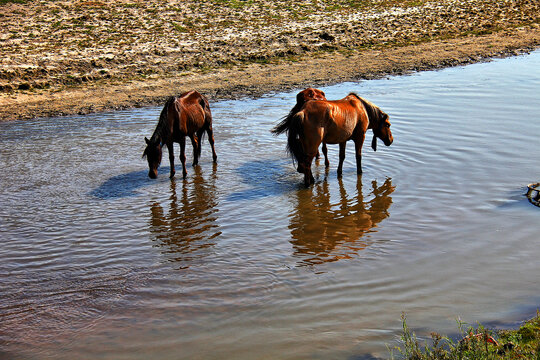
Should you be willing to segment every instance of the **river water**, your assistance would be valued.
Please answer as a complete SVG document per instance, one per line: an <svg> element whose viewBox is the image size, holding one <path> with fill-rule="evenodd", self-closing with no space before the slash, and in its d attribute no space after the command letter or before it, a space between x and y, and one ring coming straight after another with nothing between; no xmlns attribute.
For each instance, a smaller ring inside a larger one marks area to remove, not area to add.
<svg viewBox="0 0 540 360"><path fill-rule="evenodd" d="M457 333L456 319L493 326L512 325L534 314L540 301L539 209L528 202L524 195L527 183L540 181L538 162L540 158L540 51L527 55L456 68L324 87L328 99L339 99L353 91L375 103L390 115L395 143L386 148L380 141L377 153L369 148L370 133L363 150L363 176L357 177L352 142L348 147L342 180L336 177L338 146L329 144L330 169L326 172L322 162L313 168L317 184L306 190L285 151L285 136L273 137L269 131L294 105L296 92L272 94L260 99L212 102L218 165L212 164L209 144L205 138L199 167L188 166L188 179L170 179L166 152L157 181L148 179L146 162L141 158L145 137L152 134L161 108L149 108L92 115L0 123L0 157L0 358L207 359L366 359L389 356L387 348L398 345L403 312L409 325L421 338L434 329L448 334Z"/></svg>

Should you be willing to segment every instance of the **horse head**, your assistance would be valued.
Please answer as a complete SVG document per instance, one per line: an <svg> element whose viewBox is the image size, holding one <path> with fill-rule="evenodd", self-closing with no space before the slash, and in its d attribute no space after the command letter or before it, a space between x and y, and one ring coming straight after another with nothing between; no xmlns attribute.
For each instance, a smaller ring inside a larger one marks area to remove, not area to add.
<svg viewBox="0 0 540 360"><path fill-rule="evenodd" d="M314 88L307 88L297 94L297 105L301 106L306 102L309 100L326 100L325 93L321 90Z"/></svg>
<svg viewBox="0 0 540 360"><path fill-rule="evenodd" d="M148 176L152 179L157 178L158 172L158 168L161 162L162 158L162 146L161 142L159 138L148 140L145 136L145 141L147 145L143 153L143 157L146 157L148 162L149 167L149 171Z"/></svg>
<svg viewBox="0 0 540 360"><path fill-rule="evenodd" d="M355 93L350 93L349 96L352 96L358 99L363 105L367 113L369 121L369 128L371 128L373 132L373 137L371 145L374 151L376 151L377 145L377 137L383 141L386 146L390 146L393 142L393 137L390 128L391 125L389 120L389 116L377 106L359 96Z"/></svg>
<svg viewBox="0 0 540 360"><path fill-rule="evenodd" d="M373 137L371 145L374 151L376 151L377 145L377 137L383 141L386 146L390 146L393 142L393 137L390 128L391 125L389 120L389 116L382 110L378 109L377 114L378 119L376 123L373 127Z"/></svg>

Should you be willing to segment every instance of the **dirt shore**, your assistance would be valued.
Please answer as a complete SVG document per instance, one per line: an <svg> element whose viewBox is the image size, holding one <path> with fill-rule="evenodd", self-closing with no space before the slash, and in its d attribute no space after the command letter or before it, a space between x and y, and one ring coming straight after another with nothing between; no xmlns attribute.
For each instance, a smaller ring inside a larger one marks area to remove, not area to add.
<svg viewBox="0 0 540 360"><path fill-rule="evenodd" d="M0 121L105 111L158 104L167 97L194 88L213 99L255 97L268 92L314 86L459 65L528 52L540 47L539 4L536 0L520 0L496 2L485 0L466 0L443 2L380 0L360 3L347 0L290 2L285 0L270 2L209 0L205 2L145 1L54 1L0 2L0 13Z"/></svg>

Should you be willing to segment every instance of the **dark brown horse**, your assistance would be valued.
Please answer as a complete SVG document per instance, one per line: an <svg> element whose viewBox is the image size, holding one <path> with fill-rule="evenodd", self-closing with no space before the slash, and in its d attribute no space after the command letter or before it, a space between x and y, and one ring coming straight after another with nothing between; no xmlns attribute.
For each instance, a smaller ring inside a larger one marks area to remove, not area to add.
<svg viewBox="0 0 540 360"><path fill-rule="evenodd" d="M207 132L212 150L213 157L213 161L217 162L217 156L214 145L214 139L212 127L212 116L207 99L202 95L196 91L191 91L182 94L178 97L172 97L168 99L161 112L158 124L150 140L145 139L147 145L142 156L147 158L149 167L149 178L156 179L158 172L158 168L161 162L162 156L162 148L165 144L168 150L170 163L170 175L171 179L175 175L173 142L180 143L181 152L180 157L183 169L183 177L185 178L187 174L186 166L185 143L185 137L188 136L191 140L193 148L193 165L197 165L201 152L201 142L205 131Z"/></svg>
<svg viewBox="0 0 540 360"><path fill-rule="evenodd" d="M340 177L345 156L346 141L351 140L355 142L357 173L361 175L361 151L367 129L372 129L373 133L372 148L376 152L377 136L388 146L392 144L393 138L390 129L390 124L388 115L376 106L355 94L351 93L343 99L334 101L308 101L296 114L291 114L279 124L272 132L279 133L281 124L287 125L284 131L288 131L288 140L287 149L298 163L298 171L304 173L304 183L306 187L313 183L314 179L311 170L311 163L316 154L318 147L323 141L330 144L339 144L339 163L337 172Z"/></svg>
<svg viewBox="0 0 540 360"><path fill-rule="evenodd" d="M300 111L306 102L310 100L327 100L323 91L319 89L313 88L306 88L298 93L296 97L297 102L286 117L285 116L282 120L272 131L275 135L279 135L287 130L289 126L288 122L290 121L292 115L293 115ZM325 166L329 168L329 163L327 155L327 149L326 144L324 141L322 145L322 149L325 159ZM317 159L320 157L318 150L315 158Z"/></svg>

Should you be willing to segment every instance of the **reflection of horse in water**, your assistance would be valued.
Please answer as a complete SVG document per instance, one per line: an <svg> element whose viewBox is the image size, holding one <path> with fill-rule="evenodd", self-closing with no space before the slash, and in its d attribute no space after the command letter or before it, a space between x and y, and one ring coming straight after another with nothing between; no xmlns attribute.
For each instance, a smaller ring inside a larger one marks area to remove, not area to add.
<svg viewBox="0 0 540 360"><path fill-rule="evenodd" d="M200 167L196 166L194 170L193 184L182 183L181 194L177 194L176 183L173 178L171 182L171 192L169 208L167 214L159 203L152 204L150 228L158 245L163 248L163 253L167 255L170 260L183 263L182 268L189 267L189 262L206 256L214 244L214 239L221 234L216 223L217 217L217 204L215 166L210 183L203 178Z"/></svg>
<svg viewBox="0 0 540 360"><path fill-rule="evenodd" d="M370 245L369 240L363 238L366 233L374 232L378 224L389 216L389 209L392 202L391 194L395 188L388 178L380 187L375 180L372 184L371 199L365 201L362 191L362 183L360 179L357 183L357 193L355 198L348 197L341 180L339 178L339 202L333 201L330 195L329 185L326 181L298 194L296 209L290 219L291 241L294 248L294 256L301 258L303 264L316 264L335 261L345 258L353 257Z"/></svg>

